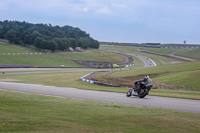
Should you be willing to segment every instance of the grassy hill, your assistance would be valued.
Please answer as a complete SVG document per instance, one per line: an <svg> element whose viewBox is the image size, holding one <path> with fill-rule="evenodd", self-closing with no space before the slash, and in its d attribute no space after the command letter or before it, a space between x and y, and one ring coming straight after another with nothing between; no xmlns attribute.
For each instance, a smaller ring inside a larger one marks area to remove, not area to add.
<svg viewBox="0 0 200 133"><path fill-rule="evenodd" d="M12 44L12 45L6 42L4 42L0 41L0 53L23 53L30 52L28 53L35 52L42 52L43 54L43 51L36 49L31 48L20 45L18 45Z"/></svg>
<svg viewBox="0 0 200 133"><path fill-rule="evenodd" d="M139 52L138 49L140 49L140 47L135 47L119 46L110 46L100 45L100 48L111 50L123 52L135 54L142 55L150 58L159 66L167 65L168 64L172 64L173 62L177 62L177 61L179 62L180 60L169 58L163 56L159 56L146 53Z"/></svg>
<svg viewBox="0 0 200 133"><path fill-rule="evenodd" d="M158 67L148 68L137 70L116 72L112 74L110 76L124 78L128 81L132 81L130 84L130 86L132 82L133 84L133 80L137 80L142 78L146 75L149 75L153 80L154 84L156 87L157 88L162 88L171 89L184 88L187 90L196 90L200 91L200 78L198 78L200 74L200 70L199 65L200 67L200 61L195 61L197 62L190 62L178 64L162 66ZM173 85L177 85L178 86L173 86Z"/></svg>
<svg viewBox="0 0 200 133"><path fill-rule="evenodd" d="M71 59L74 60L85 60L100 61L109 62L116 63L123 62L124 58L123 56L120 56L116 54L109 52L99 50L95 49L90 49L88 50L87 50L83 52L57 52L56 55L59 55L65 58Z"/></svg>
<svg viewBox="0 0 200 133"><path fill-rule="evenodd" d="M63 65L66 67L85 67L81 65L72 61L73 60L88 60L95 61L110 62L115 63L122 62L124 61L124 57L120 55L95 49L90 49L83 52L57 52L49 54L40 50L23 46L17 45L11 45L5 42L0 42L0 64L22 64L40 67L61 67L59 66Z"/></svg>
<svg viewBox="0 0 200 133"><path fill-rule="evenodd" d="M176 49L168 49L162 48L164 49L156 48L141 48L145 50L154 52L164 54L168 54L173 53L175 55L186 57L191 58L200 59L200 48L192 48Z"/></svg>
<svg viewBox="0 0 200 133"><path fill-rule="evenodd" d="M134 81L142 78L146 75L149 75L153 80L154 84L154 88L168 89L195 90L200 91L200 77L199 79L200 71L200 61L191 62L187 62L178 64L170 64L171 61L177 61L172 59L164 57L161 57L140 52L137 51L137 48L133 47L108 46L100 46L103 48L115 50L144 55L153 59L159 66L157 67L141 69L138 69L126 71L120 71L112 73L109 77L101 76L106 74L104 73L95 76L95 78L103 82L109 82L116 85L120 85L127 86L131 87ZM190 57L199 58L200 49L167 49L147 48L143 48L143 49L151 51L163 53L167 53L176 52L186 57ZM195 54L190 54L193 53Z"/></svg>

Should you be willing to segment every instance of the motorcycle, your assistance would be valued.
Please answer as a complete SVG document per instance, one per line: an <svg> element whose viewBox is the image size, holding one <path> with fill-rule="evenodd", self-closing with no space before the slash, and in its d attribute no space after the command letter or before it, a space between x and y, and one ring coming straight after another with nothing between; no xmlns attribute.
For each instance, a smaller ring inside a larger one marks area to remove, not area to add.
<svg viewBox="0 0 200 133"><path fill-rule="evenodd" d="M126 94L127 97L134 96L138 96L140 98L144 98L147 94L148 96L148 94L152 86L150 86L150 88L146 88L144 84L143 85L140 81L136 81L133 86L133 88L129 90Z"/></svg>

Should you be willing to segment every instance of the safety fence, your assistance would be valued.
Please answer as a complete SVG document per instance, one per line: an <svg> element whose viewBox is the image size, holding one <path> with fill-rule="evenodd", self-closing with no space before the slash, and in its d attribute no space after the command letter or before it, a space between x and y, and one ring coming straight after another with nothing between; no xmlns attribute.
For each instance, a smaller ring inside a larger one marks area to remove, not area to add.
<svg viewBox="0 0 200 133"><path fill-rule="evenodd" d="M129 64L131 65L125 65L124 68L131 67L135 65L133 64Z"/></svg>
<svg viewBox="0 0 200 133"><path fill-rule="evenodd" d="M103 86L112 87L119 87L121 86L109 85L111 84L102 83L98 81L95 81L87 79L86 77L94 73L93 71L92 73L90 73L82 77L81 76L81 80L88 83L95 84Z"/></svg>

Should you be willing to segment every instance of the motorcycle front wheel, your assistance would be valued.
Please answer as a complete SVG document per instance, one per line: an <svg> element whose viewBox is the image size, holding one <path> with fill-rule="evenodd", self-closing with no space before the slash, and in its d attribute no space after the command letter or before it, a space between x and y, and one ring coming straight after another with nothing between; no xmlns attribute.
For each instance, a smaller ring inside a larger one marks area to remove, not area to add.
<svg viewBox="0 0 200 133"><path fill-rule="evenodd" d="M130 89L126 94L127 97L130 97L132 94L132 89Z"/></svg>
<svg viewBox="0 0 200 133"><path fill-rule="evenodd" d="M149 90L147 89L141 89L138 94L139 96L139 98L143 98L147 95L148 95Z"/></svg>

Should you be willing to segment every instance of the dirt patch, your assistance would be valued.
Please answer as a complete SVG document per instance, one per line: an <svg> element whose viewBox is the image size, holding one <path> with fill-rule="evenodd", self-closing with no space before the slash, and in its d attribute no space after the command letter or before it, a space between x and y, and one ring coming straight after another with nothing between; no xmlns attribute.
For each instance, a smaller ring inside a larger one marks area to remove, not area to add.
<svg viewBox="0 0 200 133"><path fill-rule="evenodd" d="M20 81L22 80L12 79L0 79L0 82L4 82L13 81Z"/></svg>

